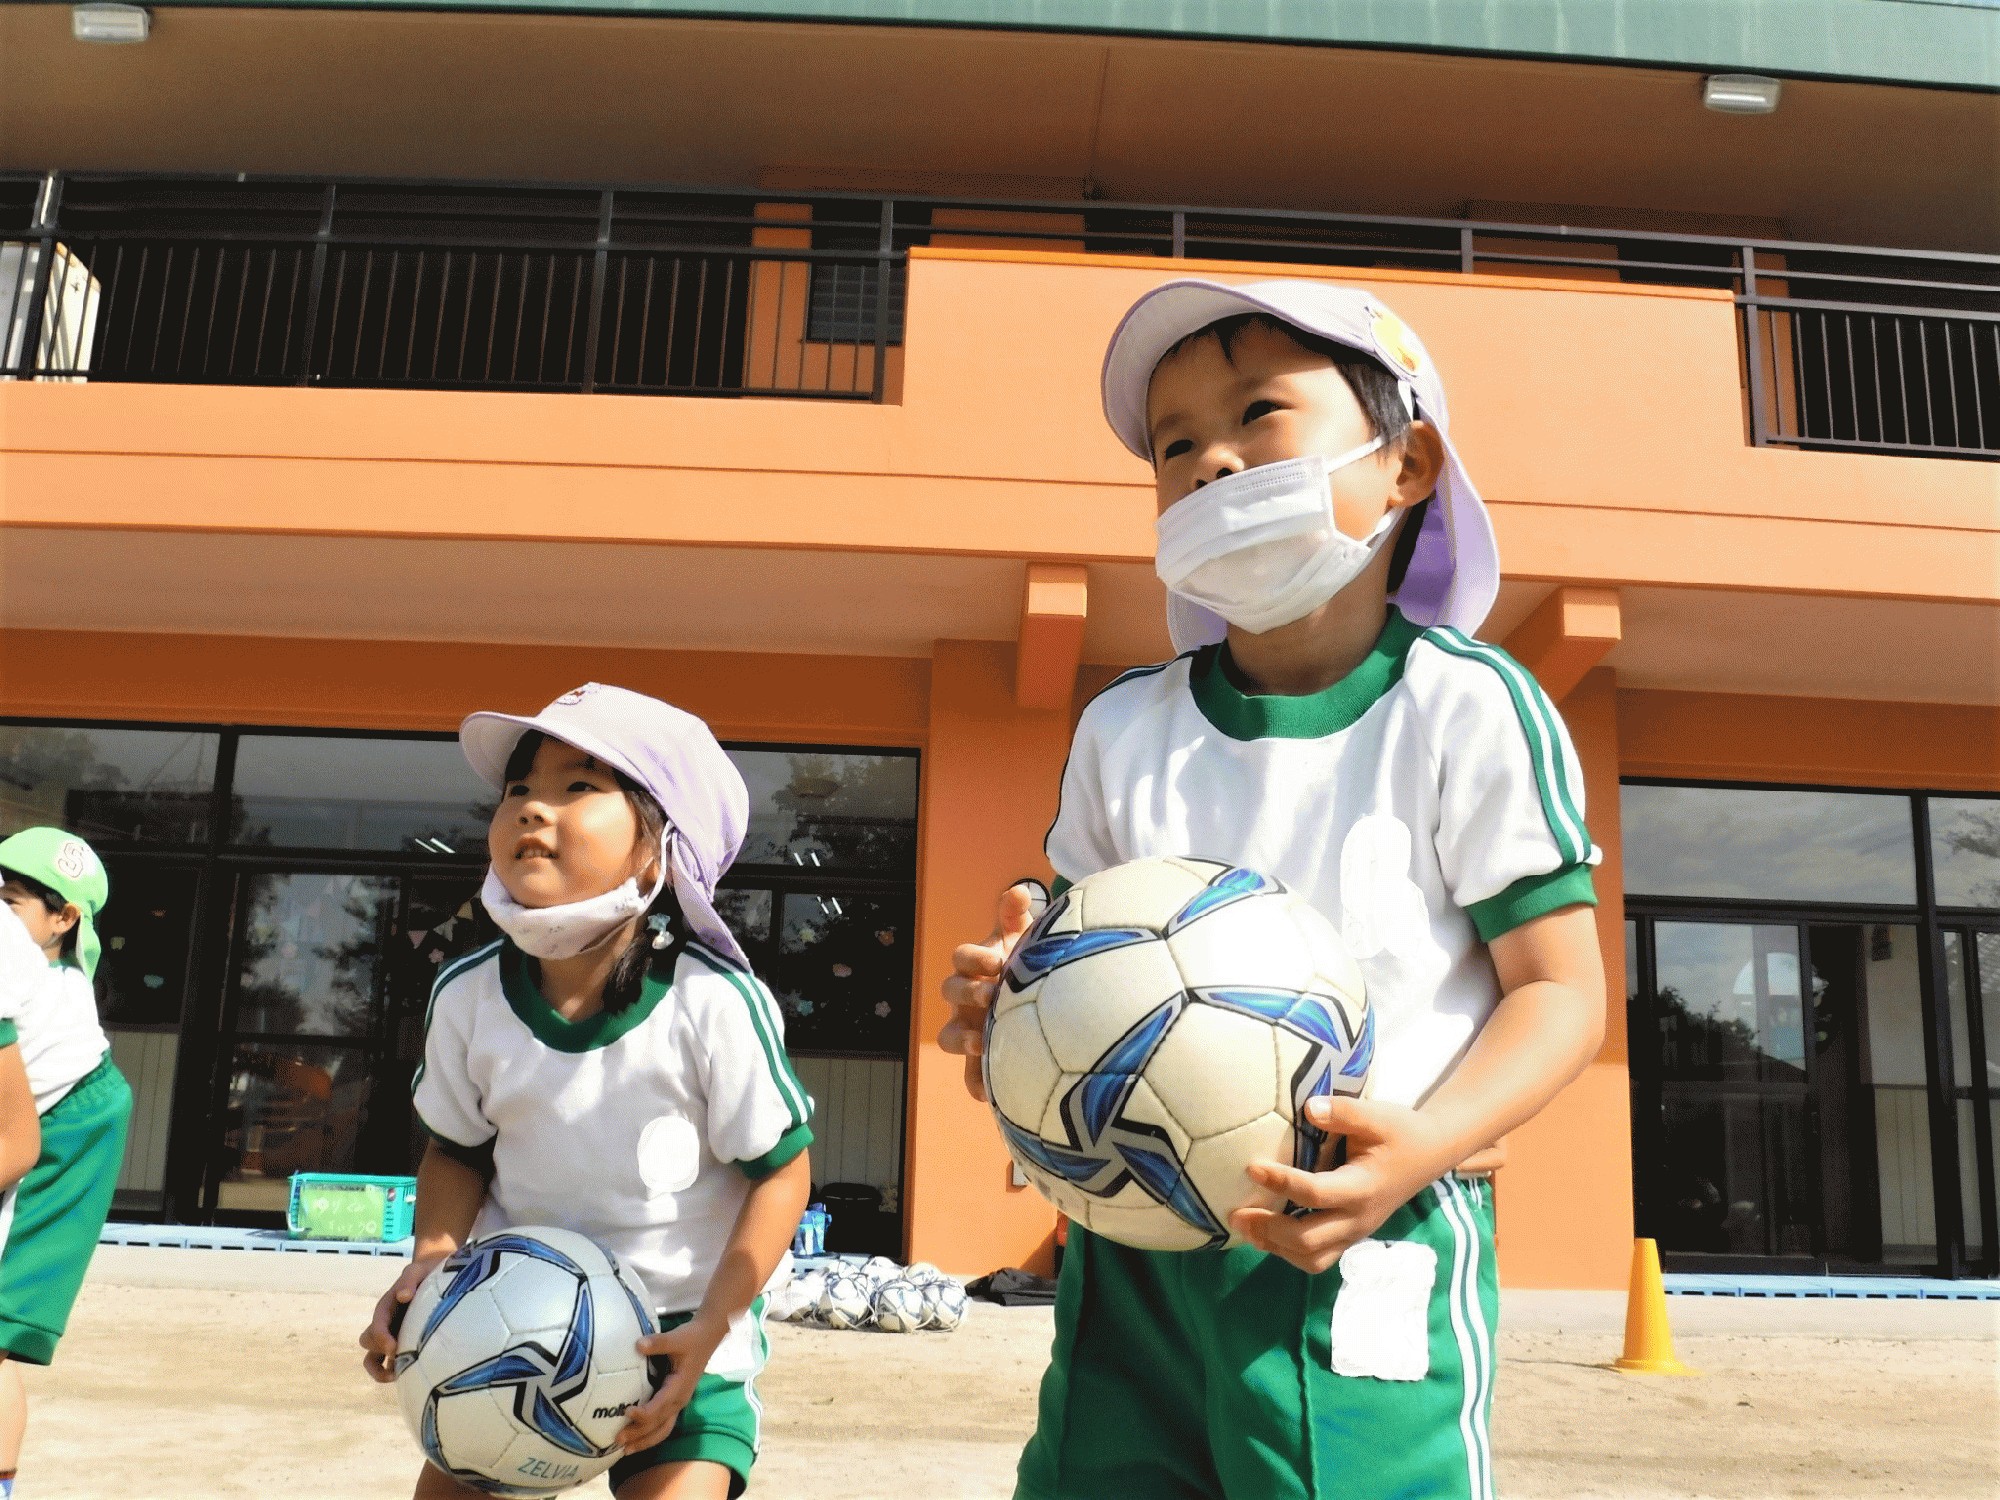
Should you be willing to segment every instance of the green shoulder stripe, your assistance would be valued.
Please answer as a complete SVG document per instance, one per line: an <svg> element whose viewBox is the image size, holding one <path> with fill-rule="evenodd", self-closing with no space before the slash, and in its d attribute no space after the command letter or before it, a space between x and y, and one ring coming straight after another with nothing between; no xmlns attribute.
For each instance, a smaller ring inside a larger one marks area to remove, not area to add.
<svg viewBox="0 0 2000 1500"><path fill-rule="evenodd" d="M1584 863L1589 857L1591 841L1571 787L1561 733L1545 693L1525 669L1502 651L1469 638L1449 627L1436 627L1426 632L1424 639L1451 655L1482 664L1492 670L1507 689L1526 740L1542 806L1556 848L1564 865Z"/></svg>
<svg viewBox="0 0 2000 1500"><path fill-rule="evenodd" d="M434 1015L438 995L448 982L478 965L499 951L503 944L504 939L496 939L444 965L434 980L427 1003L424 1021L424 1034L427 1039ZM412 1077L411 1090L413 1096L424 1075L425 1061L421 1056Z"/></svg>
<svg viewBox="0 0 2000 1500"><path fill-rule="evenodd" d="M810 1115L811 1103L795 1074L780 1040L781 1030L777 1022L775 1003L761 982L755 976L742 972L726 958L699 943L690 941L684 951L730 982L746 1005L773 1080L791 1115L793 1128L805 1125Z"/></svg>
<svg viewBox="0 0 2000 1500"><path fill-rule="evenodd" d="M758 1157L735 1163L742 1173L753 1180L761 1180L788 1164L811 1145L814 1138L810 1126L799 1124L788 1130L770 1150Z"/></svg>

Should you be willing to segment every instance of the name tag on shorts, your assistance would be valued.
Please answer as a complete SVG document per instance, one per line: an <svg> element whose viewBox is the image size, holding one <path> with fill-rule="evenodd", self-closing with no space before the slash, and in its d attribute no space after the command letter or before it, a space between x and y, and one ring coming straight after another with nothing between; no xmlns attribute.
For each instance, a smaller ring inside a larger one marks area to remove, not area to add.
<svg viewBox="0 0 2000 1500"><path fill-rule="evenodd" d="M1437 1251L1421 1243L1364 1240L1351 1247L1339 1260L1343 1283L1336 1297L1331 1318L1331 1368L1341 1376L1400 1381L1421 1381L1429 1374L1429 1308L1438 1270Z"/></svg>

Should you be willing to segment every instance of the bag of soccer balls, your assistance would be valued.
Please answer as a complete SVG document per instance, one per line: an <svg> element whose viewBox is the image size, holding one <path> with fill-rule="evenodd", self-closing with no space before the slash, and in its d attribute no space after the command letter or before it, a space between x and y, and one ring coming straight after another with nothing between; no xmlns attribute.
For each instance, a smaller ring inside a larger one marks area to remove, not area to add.
<svg viewBox="0 0 2000 1500"><path fill-rule="evenodd" d="M773 1296L770 1315L780 1321L805 1323L837 1330L871 1329L894 1333L955 1330L964 1319L969 1301L961 1285L928 1263L917 1263L905 1268L879 1255L864 1263L840 1262L801 1273Z"/></svg>

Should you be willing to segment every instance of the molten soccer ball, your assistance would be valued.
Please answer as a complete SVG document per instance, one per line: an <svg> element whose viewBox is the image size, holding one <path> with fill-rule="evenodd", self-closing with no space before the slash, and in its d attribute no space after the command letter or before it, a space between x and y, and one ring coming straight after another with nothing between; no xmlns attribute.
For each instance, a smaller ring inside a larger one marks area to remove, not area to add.
<svg viewBox="0 0 2000 1500"><path fill-rule="evenodd" d="M848 1330L865 1327L872 1317L872 1298L868 1287L859 1277L837 1273L828 1275L817 1306L817 1317L824 1326L837 1330Z"/></svg>
<svg viewBox="0 0 2000 1500"><path fill-rule="evenodd" d="M1015 1162L1039 1191L1074 1221L1113 1239L1145 1249L1197 1249L1235 1244L1228 1215L1245 1205L1284 1206L1246 1176L1247 1163L1264 1159L1313 1168L1324 1134L1303 1123L1302 1109L1312 1097L1362 1093L1373 1052L1373 1024L1360 971L1329 920L1280 883L1253 871L1191 858L1154 858L1127 863L1085 879L1056 899L1013 950L987 1021L984 1075L989 1099Z"/></svg>
<svg viewBox="0 0 2000 1500"><path fill-rule="evenodd" d="M900 1278L885 1283L875 1291L873 1301L873 1325L883 1331L893 1333L914 1333L922 1326L925 1314L925 1289Z"/></svg>
<svg viewBox="0 0 2000 1500"><path fill-rule="evenodd" d="M636 1342L655 1331L642 1281L615 1256L581 1233L534 1226L502 1231L468 1243L440 1264L420 1286L404 1313L394 1365L397 1395L406 1420L432 1465L476 1489L501 1496L544 1496L589 1480L609 1469L623 1451L613 1442L631 1410L648 1399L656 1385Z"/></svg>
<svg viewBox="0 0 2000 1500"><path fill-rule="evenodd" d="M968 1298L962 1286L951 1280L942 1278L937 1281L923 1284L921 1290L923 1298L924 1318L921 1326L926 1330L953 1331L963 1322L968 1307Z"/></svg>

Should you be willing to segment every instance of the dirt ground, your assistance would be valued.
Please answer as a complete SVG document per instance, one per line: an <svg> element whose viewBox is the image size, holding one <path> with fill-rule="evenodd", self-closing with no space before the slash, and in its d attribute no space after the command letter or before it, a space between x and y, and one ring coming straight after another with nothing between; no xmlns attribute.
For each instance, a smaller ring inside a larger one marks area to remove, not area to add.
<svg viewBox="0 0 2000 1500"><path fill-rule="evenodd" d="M1693 1380L1622 1376L1602 1366L1618 1352L1621 1296L1510 1293L1504 1306L1494 1435L1500 1491L1516 1499L1914 1495L1939 1500L2000 1495L2000 1304L1723 1301L1675 1298L1672 1305L1680 1355L1703 1373ZM31 1415L20 1490L23 1500L216 1500L279 1495L298 1500L397 1500L409 1494L419 1462L389 1392L363 1379L354 1340L393 1262L237 1252L105 1249L53 1368L28 1371ZM771 1500L996 1500L1007 1496L1049 1339L1049 1313L978 1306L958 1334L899 1337L778 1327L763 1391L770 1420L752 1494Z"/></svg>

